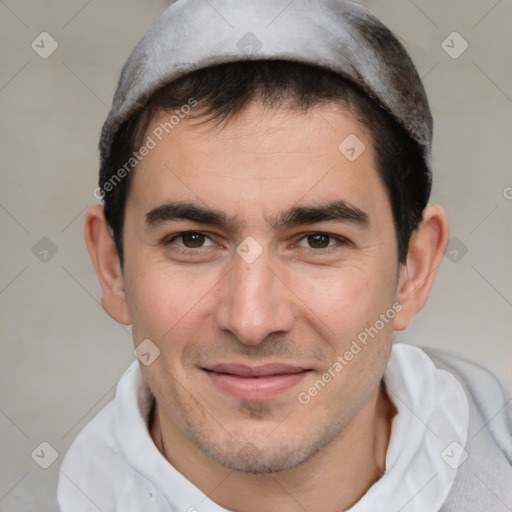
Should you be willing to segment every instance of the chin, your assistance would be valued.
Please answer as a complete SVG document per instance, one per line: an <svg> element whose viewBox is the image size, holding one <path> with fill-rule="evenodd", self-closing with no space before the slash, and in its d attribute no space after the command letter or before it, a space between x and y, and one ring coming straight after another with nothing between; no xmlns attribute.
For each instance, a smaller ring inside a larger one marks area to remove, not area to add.
<svg viewBox="0 0 512 512"><path fill-rule="evenodd" d="M270 434L263 435L232 436L226 433L226 438L220 442L209 443L204 437L200 440L194 439L195 444L209 457L222 466L237 472L255 474L264 474L281 472L292 469L305 463L317 453L332 440L333 434L327 432L315 439L309 438L294 439L283 435L272 439ZM248 437L252 441L247 441Z"/></svg>

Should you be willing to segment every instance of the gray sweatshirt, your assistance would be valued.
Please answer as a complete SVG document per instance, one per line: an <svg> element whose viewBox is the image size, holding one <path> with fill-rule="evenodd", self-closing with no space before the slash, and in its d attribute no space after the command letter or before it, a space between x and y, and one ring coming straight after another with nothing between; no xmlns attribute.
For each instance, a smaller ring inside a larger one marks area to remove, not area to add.
<svg viewBox="0 0 512 512"><path fill-rule="evenodd" d="M504 512L512 510L512 440L510 412L511 401L506 402L500 384L492 374L477 364L453 357L436 350L422 347L438 368L447 370L457 378L467 395L470 407L470 424L466 449L469 455L467 460L460 466L450 493L441 510L443 512Z"/></svg>

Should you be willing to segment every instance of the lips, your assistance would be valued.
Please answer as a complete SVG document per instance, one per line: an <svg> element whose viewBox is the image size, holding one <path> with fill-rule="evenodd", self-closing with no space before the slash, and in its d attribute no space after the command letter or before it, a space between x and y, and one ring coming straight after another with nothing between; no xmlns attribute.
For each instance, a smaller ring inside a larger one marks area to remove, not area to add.
<svg viewBox="0 0 512 512"><path fill-rule="evenodd" d="M310 370L297 366L276 363L258 366L253 366L230 363L216 365L203 369L207 376L217 389L238 399L246 401L259 401L272 399L286 392L295 386L308 374Z"/></svg>
<svg viewBox="0 0 512 512"><path fill-rule="evenodd" d="M281 364L270 364L259 366L249 366L238 364L219 364L207 369L216 373L221 373L241 377L252 377L252 378L276 375L294 374L305 370L303 368L296 366Z"/></svg>

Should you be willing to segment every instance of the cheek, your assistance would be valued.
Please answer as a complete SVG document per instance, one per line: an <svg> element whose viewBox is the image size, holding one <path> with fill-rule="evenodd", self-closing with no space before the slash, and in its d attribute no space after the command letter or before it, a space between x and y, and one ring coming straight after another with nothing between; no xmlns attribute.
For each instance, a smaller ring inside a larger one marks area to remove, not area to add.
<svg viewBox="0 0 512 512"><path fill-rule="evenodd" d="M395 275L383 264L373 264L369 260L366 265L354 265L330 270L322 269L310 274L306 280L304 274L291 277L290 287L302 301L298 303L302 318L306 318L311 327L330 345L330 352L343 353L358 336L378 321L381 315L390 309L394 301L395 291ZM377 339L391 339L392 322L388 321L384 326L378 325L379 334Z"/></svg>
<svg viewBox="0 0 512 512"><path fill-rule="evenodd" d="M132 278L127 281L126 291L128 304L133 323L133 330L135 342L147 338L152 338L164 343L171 338L175 338L178 332L191 329L194 325L198 325L201 312L209 301L219 277L216 272L207 272L201 273L194 269L173 268L166 262L161 260L155 261L151 258L141 255L135 259L127 270Z"/></svg>
<svg viewBox="0 0 512 512"><path fill-rule="evenodd" d="M137 257L126 263L126 273L129 277L126 281L126 288L127 300L133 324L134 341L145 338L161 339L162 335L171 327L170 318L176 317L179 313L181 301L175 300L170 291L174 289L179 295L180 291L177 286L170 288L171 276L159 271L157 267L151 262L146 260L142 257Z"/></svg>
<svg viewBox="0 0 512 512"><path fill-rule="evenodd" d="M376 298L369 271L361 269L356 269L352 268L340 268L311 273L306 280L302 274L293 276L290 288L294 290L299 298L303 300L305 310L310 309L335 332L346 330L352 325L357 325L369 313Z"/></svg>

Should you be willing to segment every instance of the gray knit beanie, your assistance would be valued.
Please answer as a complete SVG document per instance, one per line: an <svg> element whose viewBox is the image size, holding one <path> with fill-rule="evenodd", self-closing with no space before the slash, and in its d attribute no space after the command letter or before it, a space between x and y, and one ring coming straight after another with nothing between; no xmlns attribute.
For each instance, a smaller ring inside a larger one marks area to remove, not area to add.
<svg viewBox="0 0 512 512"><path fill-rule="evenodd" d="M396 119L399 123L421 147L427 168L431 169L432 119L423 84L411 60L403 46L383 24L358 4L344 0L178 0L165 10L136 47L123 68L112 106L102 130L99 147L102 168L109 157L112 143L120 126L147 102L156 91L170 82L192 71L218 64L250 60L286 60L319 66L335 72L357 85Z"/></svg>

